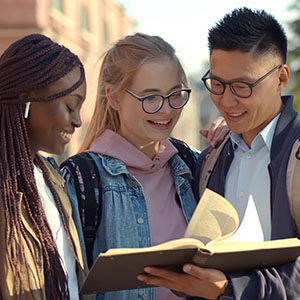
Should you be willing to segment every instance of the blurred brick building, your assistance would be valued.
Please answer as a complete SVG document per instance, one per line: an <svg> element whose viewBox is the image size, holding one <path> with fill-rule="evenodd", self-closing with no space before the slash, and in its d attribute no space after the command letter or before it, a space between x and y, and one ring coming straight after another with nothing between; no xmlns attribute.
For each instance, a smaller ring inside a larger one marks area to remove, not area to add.
<svg viewBox="0 0 300 300"><path fill-rule="evenodd" d="M28 34L35 33L42 33L48 36L57 42L62 44L69 48L79 56L85 66L88 85L87 98L85 102L81 113L83 124L81 128L76 130L71 142L66 151L64 157L77 151L81 142L91 115L94 104L97 84L97 73L99 65L99 59L108 46L113 42L133 32L134 22L125 13L122 7L118 4L116 0L0 0L0 54L14 41Z"/></svg>
<svg viewBox="0 0 300 300"><path fill-rule="evenodd" d="M134 31L134 21L127 16L123 8L118 4L117 0L0 0L0 54L14 41L28 34L35 33L42 33L69 48L80 57L85 66L88 85L87 96L81 112L83 124L81 128L77 129L64 154L56 159L60 162L68 156L77 152L85 133L93 111L97 86L97 77L102 55L109 46L115 41ZM190 101L184 109L180 119L172 134L174 136L197 148L203 148L206 144L205 139L201 138L199 132L200 127L207 128L208 124L215 116L211 111L211 106L207 96L199 85L191 83L192 92Z"/></svg>

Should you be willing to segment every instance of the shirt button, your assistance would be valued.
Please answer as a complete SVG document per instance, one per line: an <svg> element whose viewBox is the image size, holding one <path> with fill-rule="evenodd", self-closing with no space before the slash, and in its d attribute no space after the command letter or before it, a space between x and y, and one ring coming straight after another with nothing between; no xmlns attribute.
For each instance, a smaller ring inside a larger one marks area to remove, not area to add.
<svg viewBox="0 0 300 300"><path fill-rule="evenodd" d="M136 187L136 182L135 181L131 179L129 183L130 185L134 187L135 185Z"/></svg>
<svg viewBox="0 0 300 300"><path fill-rule="evenodd" d="M137 220L138 224L143 224L144 223L144 219L142 218L138 218Z"/></svg>
<svg viewBox="0 0 300 300"><path fill-rule="evenodd" d="M142 298L145 300L149 299L148 298L148 296L147 295L143 295Z"/></svg>
<svg viewBox="0 0 300 300"><path fill-rule="evenodd" d="M246 158L249 158L247 159L251 158L251 153L247 153L246 156Z"/></svg>

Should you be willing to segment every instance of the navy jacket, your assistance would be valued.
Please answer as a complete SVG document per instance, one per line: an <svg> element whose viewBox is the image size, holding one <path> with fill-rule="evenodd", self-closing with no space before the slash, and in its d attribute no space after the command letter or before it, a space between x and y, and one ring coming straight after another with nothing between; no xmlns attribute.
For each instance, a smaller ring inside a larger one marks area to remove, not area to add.
<svg viewBox="0 0 300 300"><path fill-rule="evenodd" d="M293 106L293 96L282 96L283 109L277 124L272 143L270 163L268 167L269 171L271 188L271 239L277 239L295 237L296 231L295 224L292 218L288 198L286 184L286 176L288 161L293 144L300 135L300 114L294 111ZM233 290L234 298L245 300L253 299L296 300L300 300L300 257L295 262L275 267L265 268L236 273L226 274L230 280ZM230 139L223 149L217 161L208 183L207 187L216 192L224 196L225 178L234 157L233 147ZM199 179L202 162L207 152L207 148L201 154L195 168L195 187L196 195L199 195Z"/></svg>

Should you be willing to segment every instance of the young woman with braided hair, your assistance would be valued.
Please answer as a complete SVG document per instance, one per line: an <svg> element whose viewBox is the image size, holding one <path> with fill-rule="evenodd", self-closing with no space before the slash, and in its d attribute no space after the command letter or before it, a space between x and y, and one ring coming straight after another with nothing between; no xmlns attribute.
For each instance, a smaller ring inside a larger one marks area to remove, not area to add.
<svg viewBox="0 0 300 300"><path fill-rule="evenodd" d="M0 58L0 237L0 299L78 299L78 280L83 274L82 255L76 229L71 217L71 207L63 186L64 182L48 161L38 154L39 150L61 155L75 128L81 126L80 109L85 98L86 88L84 69L78 57L62 46L57 44L43 35L35 34L24 37L12 44Z"/></svg>

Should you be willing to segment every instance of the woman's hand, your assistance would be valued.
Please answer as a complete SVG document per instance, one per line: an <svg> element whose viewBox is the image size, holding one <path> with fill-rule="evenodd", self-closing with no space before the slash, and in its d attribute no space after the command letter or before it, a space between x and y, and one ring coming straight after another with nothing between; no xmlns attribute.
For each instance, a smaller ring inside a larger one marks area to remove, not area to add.
<svg viewBox="0 0 300 300"><path fill-rule="evenodd" d="M207 138L207 140L213 147L221 141L222 141L229 131L229 129L226 122L224 118L220 116L215 120L212 123L208 131L204 129L200 130L200 134L206 138Z"/></svg>

